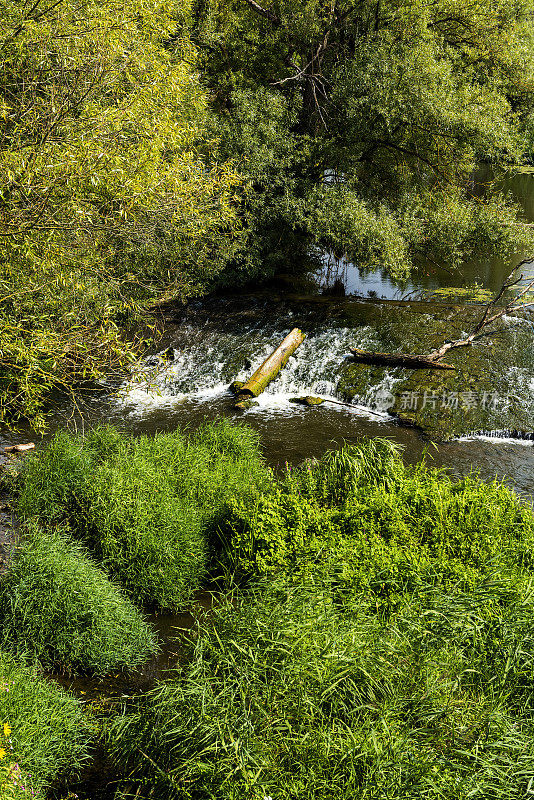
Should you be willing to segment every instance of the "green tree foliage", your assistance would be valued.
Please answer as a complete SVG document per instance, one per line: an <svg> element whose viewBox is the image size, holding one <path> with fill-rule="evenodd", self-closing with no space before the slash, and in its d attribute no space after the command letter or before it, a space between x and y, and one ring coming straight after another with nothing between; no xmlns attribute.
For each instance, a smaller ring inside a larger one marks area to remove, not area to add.
<svg viewBox="0 0 534 800"><path fill-rule="evenodd" d="M39 423L43 400L53 387L69 385L73 380L95 379L103 368L123 363L128 349L117 327L162 293L183 299L195 293L220 269L239 242L236 208L239 178L230 164L209 161L206 122L208 98L198 81L195 50L185 36L178 36L177 27L189 14L187 1L178 10L163 0L97 0L16 3L0 1L2 68L0 75L0 263L0 418L26 416Z"/></svg>
<svg viewBox="0 0 534 800"><path fill-rule="evenodd" d="M524 163L531 155L532 90L534 86L534 43L531 0L510 3L485 0L439 0L430 4L415 0L264 0L196 0L195 40L204 54L203 65L219 104L218 124L222 129L221 154L239 156L250 181L249 212L255 238L262 237L265 250L295 251L295 238L307 237L355 260L360 268L383 266L394 275L405 275L418 257L456 264L478 252L506 254L532 238L525 227L517 223L517 210L505 197L483 191L472 181L475 168L482 159L498 168Z"/></svg>

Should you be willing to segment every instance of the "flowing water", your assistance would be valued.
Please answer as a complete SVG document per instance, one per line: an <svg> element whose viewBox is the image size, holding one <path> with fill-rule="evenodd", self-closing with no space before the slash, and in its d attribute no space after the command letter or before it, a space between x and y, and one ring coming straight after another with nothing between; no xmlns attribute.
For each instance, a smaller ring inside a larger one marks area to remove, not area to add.
<svg viewBox="0 0 534 800"><path fill-rule="evenodd" d="M436 386L427 372L416 386L407 370L363 367L355 374L348 347L376 350L389 348L412 353L419 340L444 341L449 327L461 331L468 322L456 305L400 302L401 298L445 286L463 286L476 282L495 292L513 266L503 261L470 263L462 276L423 268L406 283L395 282L380 272L365 276L353 265L324 256L322 265L306 283L306 297L280 288L209 298L165 315L165 332L156 352L144 360L122 384L104 386L76 407L58 401L52 417L50 431L66 425L80 429L107 421L135 434L152 434L223 417L248 423L260 433L265 458L274 468L293 463L365 437L386 436L403 446L405 461L416 462L426 452L429 460L459 476L477 470L484 479L502 478L529 502L534 495L534 324L527 315L502 320L467 364L459 363L460 384ZM175 640L179 630L193 626L196 613L209 606L209 596L201 595L192 609L174 617L153 617L163 645L161 655L133 677L116 676L103 680L60 680L83 697L112 697L115 701L148 685L180 656L180 647ZM228 387L233 380L245 380L293 327L302 327L307 337L277 378L250 409L238 411ZM524 204L526 217L534 220L534 176L527 174L515 177L509 187ZM431 414L415 417L397 405L411 394L428 403ZM291 401L309 394L347 400L347 406L326 403L308 409ZM32 438L39 446L46 441L27 428L16 434L4 431L0 445ZM89 800L106 795L94 774L79 795ZM450 410L453 395L461 398L460 405ZM534 273L534 266L528 263L524 273ZM355 293L366 300L346 299ZM443 442L445 428L452 438Z"/></svg>

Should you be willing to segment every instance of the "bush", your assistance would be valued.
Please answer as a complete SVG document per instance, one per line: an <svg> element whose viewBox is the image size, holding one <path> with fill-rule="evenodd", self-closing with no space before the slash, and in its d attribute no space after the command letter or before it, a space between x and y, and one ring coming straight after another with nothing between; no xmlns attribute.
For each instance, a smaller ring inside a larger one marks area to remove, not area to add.
<svg viewBox="0 0 534 800"><path fill-rule="evenodd" d="M45 791L63 773L75 772L84 764L88 756L91 733L79 702L54 684L41 678L36 671L19 665L9 656L0 652L0 794L1 798L26 798Z"/></svg>
<svg viewBox="0 0 534 800"><path fill-rule="evenodd" d="M299 577L317 570L334 571L336 584L368 597L373 605L387 609L418 587L461 585L464 589L474 585L497 569L532 572L534 565L534 514L512 491L496 482L487 484L472 476L455 482L440 470L428 468L423 462L411 468L404 466L397 448L388 441L373 440L329 454L319 462L306 464L296 470L289 469L280 485L268 495L261 493L233 500L226 530L226 558L236 572L250 576L282 573Z"/></svg>
<svg viewBox="0 0 534 800"><path fill-rule="evenodd" d="M250 429L222 423L205 425L188 439L178 432L134 439L111 428L96 429L82 440L66 432L56 434L48 448L41 453L25 460L21 477L17 509L24 518L36 520L44 525L66 522L75 536L82 539L136 602L171 609L178 609L206 575L208 558L229 497L246 494L251 486L265 485L270 479L260 456L257 437Z"/></svg>
<svg viewBox="0 0 534 800"><path fill-rule="evenodd" d="M526 795L534 768L533 682L534 598L503 578L478 584L470 593L437 594L423 607L413 599L386 625L363 604L340 611L332 601L328 583L293 586L274 581L246 595L230 595L213 611L208 625L202 627L187 666L172 681L129 703L126 714L110 726L109 743L115 763L120 764L130 783L129 792L140 786L142 796L162 800L213 798L217 800L352 800L359 797L368 800L468 800L515 800Z"/></svg>
<svg viewBox="0 0 534 800"><path fill-rule="evenodd" d="M46 532L32 525L11 563L9 571L0 579L0 646L17 654L35 658L45 667L69 671L91 670L102 674L120 668L131 668L143 663L157 648L155 636L134 606L93 562L81 546L59 531Z"/></svg>

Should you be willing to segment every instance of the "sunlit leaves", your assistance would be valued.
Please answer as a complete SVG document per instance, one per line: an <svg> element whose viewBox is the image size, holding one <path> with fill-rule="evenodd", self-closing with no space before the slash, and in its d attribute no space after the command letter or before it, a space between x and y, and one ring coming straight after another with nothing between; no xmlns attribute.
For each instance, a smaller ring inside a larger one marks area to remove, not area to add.
<svg viewBox="0 0 534 800"><path fill-rule="evenodd" d="M195 49L179 27L188 13L188 2L180 3L179 14L167 0L86 0L81 4L65 0L58 3L15 4L0 1L3 57L0 88L0 256L5 266L0 277L0 324L4 346L0 360L0 420L11 414L34 417L52 386L68 386L76 376L91 379L128 357L128 346L120 340L116 319L132 318L163 291L183 299L200 288L224 264L239 236L238 210L241 180L232 164L211 162L205 132L209 98L198 80Z"/></svg>

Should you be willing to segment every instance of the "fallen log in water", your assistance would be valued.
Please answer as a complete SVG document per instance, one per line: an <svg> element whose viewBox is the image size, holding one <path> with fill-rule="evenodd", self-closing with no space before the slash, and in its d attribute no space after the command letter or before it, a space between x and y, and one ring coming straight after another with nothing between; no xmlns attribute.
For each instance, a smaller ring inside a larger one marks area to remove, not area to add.
<svg viewBox="0 0 534 800"><path fill-rule="evenodd" d="M4 447L4 453L13 453L24 452L35 448L35 443L28 443L22 444L23 443Z"/></svg>
<svg viewBox="0 0 534 800"><path fill-rule="evenodd" d="M382 412L374 411L366 407L357 404L328 397L320 397L309 395L306 396L290 398L290 402L310 407L316 406L325 403L330 403L360 411L381 418L387 418L392 416L386 412Z"/></svg>
<svg viewBox="0 0 534 800"><path fill-rule="evenodd" d="M456 369L453 365L438 361L431 357L423 355L370 352L355 348L349 348L354 360L364 363L383 366L396 367L405 367L413 369L429 369L452 370Z"/></svg>
<svg viewBox="0 0 534 800"><path fill-rule="evenodd" d="M245 383L238 389L237 400L238 403L250 397L256 397L262 393L270 382L276 377L281 369L287 362L290 357L304 340L305 336L299 329L295 328L288 334L280 344Z"/></svg>

